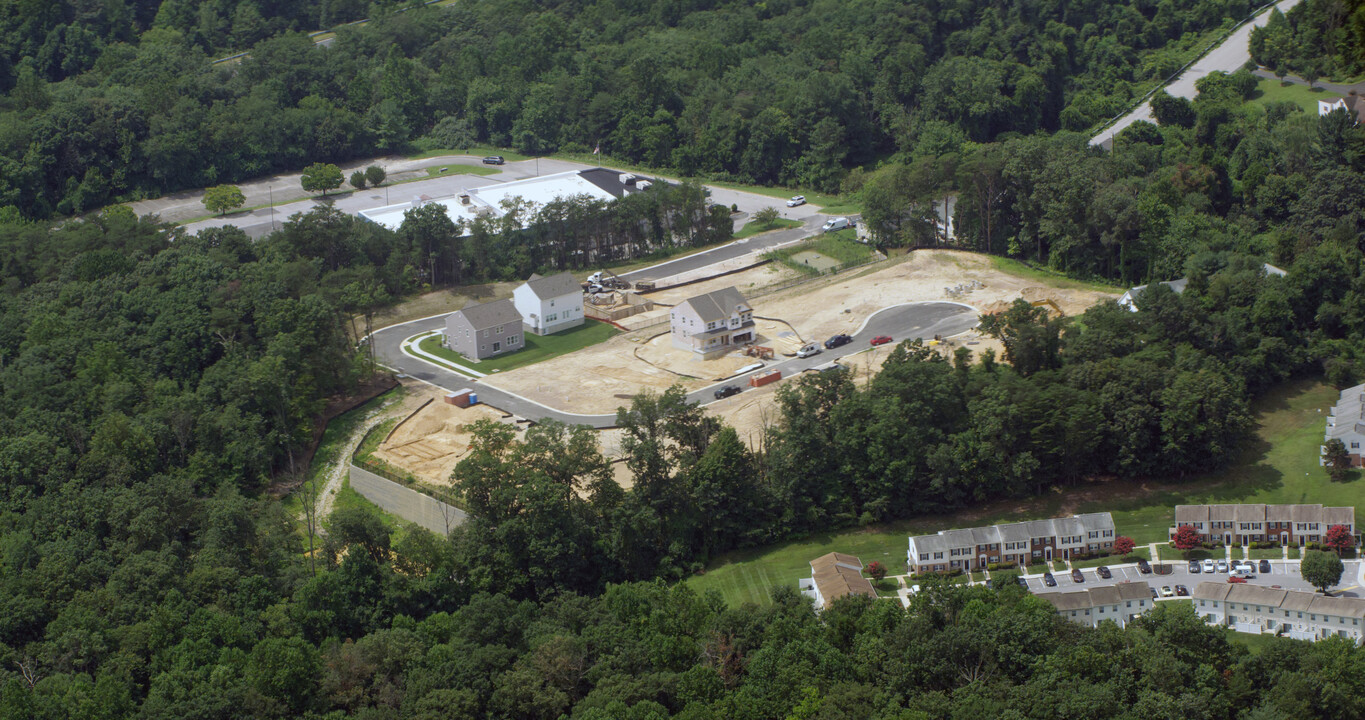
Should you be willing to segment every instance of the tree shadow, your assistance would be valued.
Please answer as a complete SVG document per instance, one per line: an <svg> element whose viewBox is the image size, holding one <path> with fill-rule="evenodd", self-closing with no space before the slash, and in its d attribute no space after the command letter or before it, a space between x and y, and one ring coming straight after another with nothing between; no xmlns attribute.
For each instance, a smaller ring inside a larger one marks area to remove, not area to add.
<svg viewBox="0 0 1365 720"><path fill-rule="evenodd" d="M1336 485L1347 485L1358 481L1365 475L1365 471L1360 468L1352 468L1344 473L1340 479L1332 477L1331 482Z"/></svg>

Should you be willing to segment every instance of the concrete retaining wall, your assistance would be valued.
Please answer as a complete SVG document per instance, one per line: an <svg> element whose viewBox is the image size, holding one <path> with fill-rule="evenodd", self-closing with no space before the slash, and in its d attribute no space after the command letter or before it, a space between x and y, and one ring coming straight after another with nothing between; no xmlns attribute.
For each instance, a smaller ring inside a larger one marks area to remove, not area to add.
<svg viewBox="0 0 1365 720"><path fill-rule="evenodd" d="M351 464L349 468L350 487L371 502L388 512L443 536L450 530L466 521L468 517L464 511Z"/></svg>

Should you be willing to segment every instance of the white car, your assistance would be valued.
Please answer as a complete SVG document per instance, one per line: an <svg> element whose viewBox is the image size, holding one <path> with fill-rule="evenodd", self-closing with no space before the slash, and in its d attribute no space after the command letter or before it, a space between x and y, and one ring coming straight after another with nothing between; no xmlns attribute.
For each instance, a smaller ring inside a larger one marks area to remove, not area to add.
<svg viewBox="0 0 1365 720"><path fill-rule="evenodd" d="M806 198L800 194L789 199L786 203L786 207L795 207L806 204Z"/></svg>
<svg viewBox="0 0 1365 720"><path fill-rule="evenodd" d="M1211 559L1204 559L1202 563L1202 569L1204 573L1211 573L1215 572L1215 562Z"/></svg>
<svg viewBox="0 0 1365 720"><path fill-rule="evenodd" d="M821 352L821 348L815 343L809 343L796 352L796 358L805 358L813 356Z"/></svg>

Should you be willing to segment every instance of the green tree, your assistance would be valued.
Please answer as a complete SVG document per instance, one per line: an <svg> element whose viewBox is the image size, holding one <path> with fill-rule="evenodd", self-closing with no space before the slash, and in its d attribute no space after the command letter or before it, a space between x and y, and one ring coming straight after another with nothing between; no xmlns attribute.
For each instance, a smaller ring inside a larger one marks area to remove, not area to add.
<svg viewBox="0 0 1365 720"><path fill-rule="evenodd" d="M202 202L207 210L214 214L222 215L229 211L244 206L245 198L239 187L232 185L219 185L206 190L203 195Z"/></svg>
<svg viewBox="0 0 1365 720"><path fill-rule="evenodd" d="M1150 103L1153 115L1160 125L1171 125L1188 128L1193 126L1195 119L1193 104L1186 98L1171 96L1162 89L1152 96Z"/></svg>
<svg viewBox="0 0 1365 720"><path fill-rule="evenodd" d="M769 206L761 209L754 213L754 221L760 227L766 229L774 227L779 217L779 211L774 207Z"/></svg>
<svg viewBox="0 0 1365 720"><path fill-rule="evenodd" d="M363 170L356 170L350 175L349 180L350 184L357 190L361 190L365 188L367 184L367 176Z"/></svg>
<svg viewBox="0 0 1365 720"><path fill-rule="evenodd" d="M1341 559L1336 553L1323 551L1310 550L1305 553L1301 562L1300 572L1303 579L1321 592L1326 593L1328 588L1339 583L1344 570L1344 565Z"/></svg>
<svg viewBox="0 0 1365 720"><path fill-rule="evenodd" d="M364 171L366 179L370 185L377 187L381 185L387 178L387 174L384 168L378 165L371 165L366 167Z"/></svg>
<svg viewBox="0 0 1365 720"><path fill-rule="evenodd" d="M1323 459L1326 471L1333 482L1342 482L1348 477L1352 468L1353 460L1341 439L1333 438L1325 441Z"/></svg>
<svg viewBox="0 0 1365 720"><path fill-rule="evenodd" d="M1026 300L1016 299L1006 311L982 315L980 327L983 332L1002 341L1006 361L1011 363L1017 372L1026 376L1044 370L1055 368L1060 365L1060 318L1049 318L1046 307L1034 307Z"/></svg>
<svg viewBox="0 0 1365 720"><path fill-rule="evenodd" d="M304 169L301 176L301 185L304 190L310 192L321 191L325 198L327 191L340 187L344 178L342 171L336 165L328 163L313 163Z"/></svg>

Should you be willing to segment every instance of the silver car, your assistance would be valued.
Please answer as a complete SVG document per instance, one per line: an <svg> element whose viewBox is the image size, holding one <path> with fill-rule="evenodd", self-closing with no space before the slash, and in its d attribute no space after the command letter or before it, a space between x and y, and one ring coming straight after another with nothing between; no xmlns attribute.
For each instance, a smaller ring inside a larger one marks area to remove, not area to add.
<svg viewBox="0 0 1365 720"><path fill-rule="evenodd" d="M1217 572L1225 574L1229 572L1229 566L1227 560L1218 560L1217 563Z"/></svg>
<svg viewBox="0 0 1365 720"><path fill-rule="evenodd" d="M1202 569L1204 573L1213 573L1215 570L1215 562L1211 559L1204 559L1202 563Z"/></svg>

